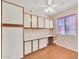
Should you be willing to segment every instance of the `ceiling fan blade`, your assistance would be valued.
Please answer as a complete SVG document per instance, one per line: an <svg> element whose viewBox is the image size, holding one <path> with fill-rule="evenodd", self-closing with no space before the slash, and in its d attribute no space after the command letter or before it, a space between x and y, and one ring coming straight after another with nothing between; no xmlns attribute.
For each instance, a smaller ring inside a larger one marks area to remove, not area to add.
<svg viewBox="0 0 79 59"><path fill-rule="evenodd" d="M49 7L48 9L49 11L54 13L55 12L56 12L53 8Z"/></svg>
<svg viewBox="0 0 79 59"><path fill-rule="evenodd" d="M48 0L48 5L51 5L52 4L52 0Z"/></svg>
<svg viewBox="0 0 79 59"><path fill-rule="evenodd" d="M51 12L55 13L56 12L53 8L49 7L47 8L45 8L45 12L50 12L53 13Z"/></svg>
<svg viewBox="0 0 79 59"><path fill-rule="evenodd" d="M43 7L44 8L48 7L48 5L39 5L39 7Z"/></svg>
<svg viewBox="0 0 79 59"><path fill-rule="evenodd" d="M54 4L52 4L51 7L58 7L60 5Z"/></svg>

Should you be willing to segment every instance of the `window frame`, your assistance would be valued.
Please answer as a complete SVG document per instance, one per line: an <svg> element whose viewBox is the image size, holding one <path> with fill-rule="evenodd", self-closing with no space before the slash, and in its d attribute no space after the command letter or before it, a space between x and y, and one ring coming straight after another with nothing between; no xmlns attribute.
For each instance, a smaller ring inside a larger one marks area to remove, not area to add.
<svg viewBox="0 0 79 59"><path fill-rule="evenodd" d="M75 27L76 27L75 29L75 33L76 35L71 34L73 35L67 34L66 33L66 28L67 30L66 23L66 18L68 17L75 16L75 17L77 20L77 14L72 14L70 15L65 16L58 18L57 19L57 23L56 21L57 25L57 33L60 35L65 35L72 36L76 36L77 34L77 27L76 23L77 25L77 21L75 19L76 24L75 22ZM59 27L58 20L64 20L64 21L65 26L64 24L65 31L64 29L65 34L61 34L59 31ZM62 19L63 18L65 19Z"/></svg>

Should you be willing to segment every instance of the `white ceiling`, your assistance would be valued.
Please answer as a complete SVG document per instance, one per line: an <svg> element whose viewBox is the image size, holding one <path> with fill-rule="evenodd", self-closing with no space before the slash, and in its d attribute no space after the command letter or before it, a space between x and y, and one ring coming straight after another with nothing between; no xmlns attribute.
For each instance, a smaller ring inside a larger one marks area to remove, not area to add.
<svg viewBox="0 0 79 59"><path fill-rule="evenodd" d="M44 16L49 15L53 15L57 13L67 9L73 6L79 4L77 2L79 1L75 0L53 0L53 4L58 4L59 6L54 8L56 11L56 13L45 13L44 8L38 6L41 5L45 4L46 5L47 4L47 0L5 0L11 2L15 4L23 6L25 10L25 12L29 13L31 9L33 11L31 13L38 15Z"/></svg>

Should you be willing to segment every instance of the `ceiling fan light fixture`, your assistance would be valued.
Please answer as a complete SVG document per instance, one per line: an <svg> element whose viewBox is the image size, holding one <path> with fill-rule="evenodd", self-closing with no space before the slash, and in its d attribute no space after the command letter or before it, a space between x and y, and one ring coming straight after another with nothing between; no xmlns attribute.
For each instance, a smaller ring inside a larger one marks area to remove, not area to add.
<svg viewBox="0 0 79 59"><path fill-rule="evenodd" d="M53 11L51 7L48 7L48 9L50 12L54 12Z"/></svg>
<svg viewBox="0 0 79 59"><path fill-rule="evenodd" d="M52 12L55 13L56 12L53 8L49 6L49 7L45 9L45 12L49 13L47 12L52 13Z"/></svg>

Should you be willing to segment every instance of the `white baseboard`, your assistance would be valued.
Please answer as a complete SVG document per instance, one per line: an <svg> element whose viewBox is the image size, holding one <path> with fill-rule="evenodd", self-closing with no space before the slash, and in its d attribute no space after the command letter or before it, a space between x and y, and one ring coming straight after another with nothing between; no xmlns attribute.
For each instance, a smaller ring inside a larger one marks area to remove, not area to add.
<svg viewBox="0 0 79 59"><path fill-rule="evenodd" d="M78 49L72 48L71 47L60 44L56 43L56 45L60 46L72 51L77 52L78 52Z"/></svg>

